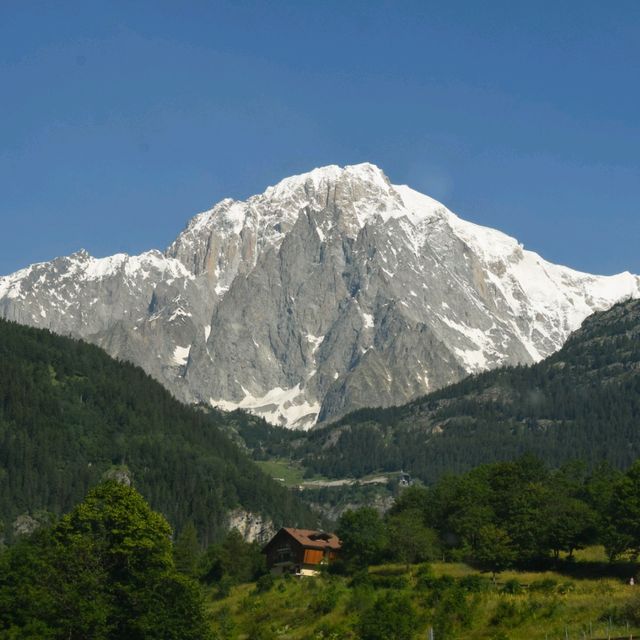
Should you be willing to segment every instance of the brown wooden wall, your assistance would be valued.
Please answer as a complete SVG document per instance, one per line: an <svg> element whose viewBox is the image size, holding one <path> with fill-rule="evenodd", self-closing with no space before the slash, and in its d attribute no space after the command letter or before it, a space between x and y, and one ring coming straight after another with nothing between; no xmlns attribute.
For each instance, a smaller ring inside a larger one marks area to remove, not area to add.
<svg viewBox="0 0 640 640"><path fill-rule="evenodd" d="M296 564L301 564L303 560L303 549L301 545L284 532L280 532L269 544L265 550L267 558L267 566L270 567L279 562L284 560L279 550L289 549L290 554L288 560Z"/></svg>
<svg viewBox="0 0 640 640"><path fill-rule="evenodd" d="M323 559L323 551L321 550L309 549L305 549L304 556L304 564L320 564Z"/></svg>

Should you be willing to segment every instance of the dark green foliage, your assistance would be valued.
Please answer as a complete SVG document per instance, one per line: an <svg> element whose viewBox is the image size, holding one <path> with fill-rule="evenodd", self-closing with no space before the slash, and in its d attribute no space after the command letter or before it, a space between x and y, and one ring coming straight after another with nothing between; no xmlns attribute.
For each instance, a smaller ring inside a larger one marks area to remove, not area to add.
<svg viewBox="0 0 640 640"><path fill-rule="evenodd" d="M619 530L617 524L614 520L613 501L613 494L624 475L619 471L613 469L609 464L602 464L595 469L585 485L585 498L596 514L596 526L598 539L604 546L610 561L612 561L631 546L631 539L627 534Z"/></svg>
<svg viewBox="0 0 640 640"><path fill-rule="evenodd" d="M430 606L434 606L438 604L449 590L456 588L456 580L451 576L445 575L437 578L426 576L420 581L419 586L428 592L427 602Z"/></svg>
<svg viewBox="0 0 640 640"><path fill-rule="evenodd" d="M538 592L548 594L554 593L556 590L558 585L556 580L549 578L534 581L530 584L529 589L532 592Z"/></svg>
<svg viewBox="0 0 640 640"><path fill-rule="evenodd" d="M524 623L529 620L537 620L553 617L561 606L560 602L554 599L549 599L539 600L532 598L525 600L501 600L496 608L490 621L493 626L501 625L509 627L516 627Z"/></svg>
<svg viewBox="0 0 640 640"><path fill-rule="evenodd" d="M586 545L599 542L609 547L615 544L616 553L640 550L640 462L635 463L626 474L612 473L602 467L587 476L583 466L572 462L552 472L532 456L525 456L516 461L483 465L461 476L445 476L429 488L412 487L401 495L387 516L388 556L408 563L418 561L417 554L440 548L451 558L467 560L494 574L514 565L525 566L548 564L552 557L557 563L563 551L571 561L573 551ZM433 579L427 575L418 577L419 588L434 588Z"/></svg>
<svg viewBox="0 0 640 640"><path fill-rule="evenodd" d="M502 571L512 565L517 560L517 551L513 542L506 531L492 524L486 524L479 529L475 548L473 553L473 557L477 564L486 570L495 573Z"/></svg>
<svg viewBox="0 0 640 640"><path fill-rule="evenodd" d="M390 555L393 560L404 563L407 565L436 559L438 555L439 543L436 532L425 525L424 513L418 509L401 509L390 515L387 522Z"/></svg>
<svg viewBox="0 0 640 640"><path fill-rule="evenodd" d="M401 590L406 589L409 584L407 577L402 575L392 575L377 573L373 574L370 574L370 581L374 588L379 589L392 589Z"/></svg>
<svg viewBox="0 0 640 640"><path fill-rule="evenodd" d="M319 589L312 601L311 606L311 610L318 615L325 615L334 610L338 603L341 593L335 582L330 582Z"/></svg>
<svg viewBox="0 0 640 640"><path fill-rule="evenodd" d="M569 552L570 557L575 549L582 548L595 539L596 535L596 525L597 517L595 512L582 500L564 495L552 494L543 513L546 525L547 542L556 558L558 558L561 551Z"/></svg>
<svg viewBox="0 0 640 640"><path fill-rule="evenodd" d="M0 521L11 524L17 515L45 510L59 515L69 510L115 465L127 465L140 492L180 531L189 520L194 523L204 546L222 536L228 510L237 506L272 517L276 524L315 524L316 519L295 495L263 474L226 434L233 434L237 420L251 422L252 418L194 409L180 403L138 367L112 359L95 346L0 320L0 517Z"/></svg>
<svg viewBox="0 0 640 640"><path fill-rule="evenodd" d="M11 547L0 556L0 637L35 637L70 640L90 638L97 640L131 639L202 640L209 637L199 585L177 573L173 564L170 526L161 515L153 511L135 490L112 481L95 487L84 501L52 528L42 529Z"/></svg>
<svg viewBox="0 0 640 640"><path fill-rule="evenodd" d="M202 557L199 572L201 579L208 584L218 583L219 588L225 588L233 585L251 581L256 579L266 571L265 557L261 552L261 547L256 543L246 543L239 532L235 529L228 532L223 541L210 545ZM220 587L220 582L225 584Z"/></svg>
<svg viewBox="0 0 640 640"><path fill-rule="evenodd" d="M258 578L256 582L256 593L259 594L268 592L272 589L275 583L275 579L272 573L266 573Z"/></svg>
<svg viewBox="0 0 640 640"><path fill-rule="evenodd" d="M612 493L612 502L611 509L615 516L611 520L617 533L627 540L629 548L633 549L636 553L640 553L640 461L637 461L616 485Z"/></svg>
<svg viewBox="0 0 640 640"><path fill-rule="evenodd" d="M176 569L181 573L193 577L197 576L200 553L200 547L198 541L197 532L194 523L189 520L175 540L173 552Z"/></svg>
<svg viewBox="0 0 640 640"><path fill-rule="evenodd" d="M228 597L234 584L233 578L229 574L224 574L217 583L217 589L216 598L222 599Z"/></svg>
<svg viewBox="0 0 640 640"><path fill-rule="evenodd" d="M346 511L339 519L336 533L341 540L342 548L341 554L351 571L374 564L380 561L387 546L387 531L384 524L377 511L368 507L364 507L355 511Z"/></svg>
<svg viewBox="0 0 640 640"><path fill-rule="evenodd" d="M491 619L491 624L496 626L503 624L509 626L515 626L520 619L520 608L517 602L501 600L498 604Z"/></svg>
<svg viewBox="0 0 640 640"><path fill-rule="evenodd" d="M510 579L502 586L501 592L506 594L515 595L519 594L523 592L523 588L520 582L516 579Z"/></svg>
<svg viewBox="0 0 640 640"><path fill-rule="evenodd" d="M361 614L358 630L362 640L410 640L415 637L415 631L417 620L417 616L408 597L401 593L397 594L390 593L381 595L372 606Z"/></svg>
<svg viewBox="0 0 640 640"><path fill-rule="evenodd" d="M353 584L352 582L351 595L347 607L347 612L356 612L361 613L366 610L370 609L373 605L375 598L375 592L373 587L369 584Z"/></svg>
<svg viewBox="0 0 640 640"><path fill-rule="evenodd" d="M456 638L460 637L460 630L469 628L472 622L474 613L477 606L477 600L466 596L465 592L457 583L450 588L445 590L441 593L434 611L434 629L436 637L441 638Z"/></svg>
<svg viewBox="0 0 640 640"><path fill-rule="evenodd" d="M623 614L625 622L629 622L635 625L640 624L640 594L636 593L629 598L623 609Z"/></svg>
<svg viewBox="0 0 640 640"><path fill-rule="evenodd" d="M458 583L461 589L467 593L480 593L488 591L490 588L490 584L488 580L482 576L475 574L471 574L459 579Z"/></svg>
<svg viewBox="0 0 640 640"><path fill-rule="evenodd" d="M31 538L22 539L0 556L0 637L12 637L10 632L16 633L15 637L57 638L67 631L70 638L81 638L83 633L98 640L108 637L110 629L109 613L110 605L109 598L101 589L108 577L106 570L100 563L91 546L81 539L68 541L64 546L47 530L40 530Z"/></svg>
<svg viewBox="0 0 640 640"><path fill-rule="evenodd" d="M583 464L571 463L552 471L534 457L527 455L515 461L483 465L461 476L445 476L429 488L414 486L403 491L383 520L372 507L345 512L339 520L336 532L342 540L342 553L339 561L331 565L331 571L353 573L352 583L402 590L407 584L404 577L367 573L366 567L385 561L396 561L408 565L444 557L457 560L464 560L494 574L513 566L533 568L571 562L573 551L589 544L602 543L610 549L615 542L616 553L640 551L640 460L625 474L611 472L602 466L587 476ZM437 594L452 587L437 580L426 570L420 570L416 588ZM467 592L475 592L472 584L461 587Z"/></svg>

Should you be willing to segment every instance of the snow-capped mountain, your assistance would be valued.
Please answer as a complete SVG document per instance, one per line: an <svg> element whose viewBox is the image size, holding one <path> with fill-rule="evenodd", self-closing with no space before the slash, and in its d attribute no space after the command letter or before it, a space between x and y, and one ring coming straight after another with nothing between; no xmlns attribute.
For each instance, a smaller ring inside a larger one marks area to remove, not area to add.
<svg viewBox="0 0 640 640"><path fill-rule="evenodd" d="M112 355L134 361L185 401L252 410L273 422L304 428L360 407L398 404L455 381L469 373L506 364L535 362L557 350L587 315L627 297L640 297L640 278L627 272L610 277L589 275L547 262L503 233L463 221L438 202L407 187L391 185L381 170L370 164L343 167L329 166L290 178L245 201L224 200L194 218L164 254L157 251L97 259L83 252L35 265L0 279L0 316L82 338L104 347Z"/></svg>

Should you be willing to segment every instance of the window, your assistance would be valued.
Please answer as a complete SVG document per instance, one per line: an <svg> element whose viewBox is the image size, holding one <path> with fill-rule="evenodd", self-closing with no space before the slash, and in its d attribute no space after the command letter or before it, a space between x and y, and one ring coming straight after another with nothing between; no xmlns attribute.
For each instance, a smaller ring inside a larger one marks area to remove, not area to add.
<svg viewBox="0 0 640 640"><path fill-rule="evenodd" d="M291 548L287 544L276 549L275 554L275 562L285 562L293 560L293 556Z"/></svg>

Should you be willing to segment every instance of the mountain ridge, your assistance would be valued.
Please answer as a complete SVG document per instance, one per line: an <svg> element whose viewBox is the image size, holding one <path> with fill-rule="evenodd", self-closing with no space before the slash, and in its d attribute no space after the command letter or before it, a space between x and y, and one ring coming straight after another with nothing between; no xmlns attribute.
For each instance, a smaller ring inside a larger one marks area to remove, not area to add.
<svg viewBox="0 0 640 640"><path fill-rule="evenodd" d="M261 440L246 428L242 434L255 455L291 459L308 471L330 477L358 477L402 469L426 482L433 482L446 473L460 473L481 464L512 460L524 454L533 454L554 467L578 459L593 469L604 462L624 470L640 456L640 434L637 427L640 414L640 300L628 300L587 318L561 349L544 360L529 366L506 367L478 374L397 407L363 409L347 415L335 423L313 429L296 440L294 434L271 428Z"/></svg>
<svg viewBox="0 0 640 640"><path fill-rule="evenodd" d="M627 297L640 296L640 279L627 272L613 276L593 276L548 263L503 233L462 220L438 202L403 185L394 186L377 166L366 163L343 168L333 165L288 178L243 202L227 198L194 217L164 253L152 250L133 257L121 254L95 260L85 252L28 267L0 280L0 316L82 338L106 349L110 354L137 363L184 401L205 403L225 409L245 408L277 424L307 428L317 421L331 421L360 406L398 404L461 379L468 374L504 365L535 362L556 351L586 316Z"/></svg>

